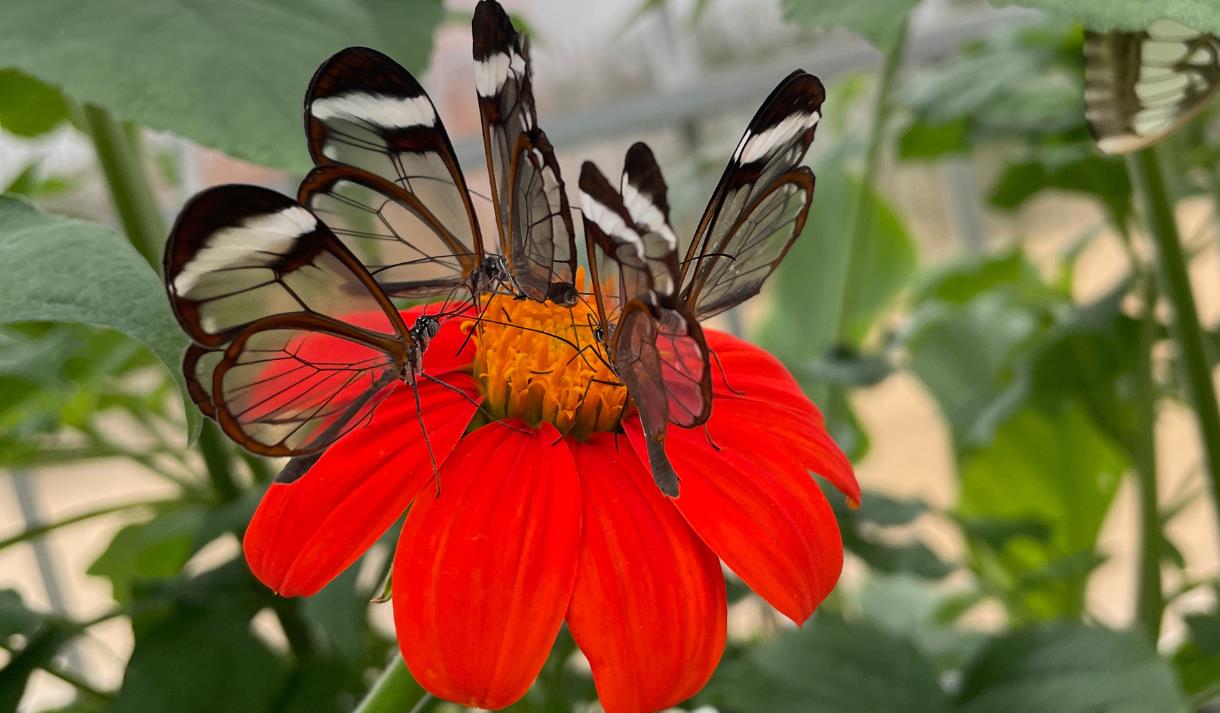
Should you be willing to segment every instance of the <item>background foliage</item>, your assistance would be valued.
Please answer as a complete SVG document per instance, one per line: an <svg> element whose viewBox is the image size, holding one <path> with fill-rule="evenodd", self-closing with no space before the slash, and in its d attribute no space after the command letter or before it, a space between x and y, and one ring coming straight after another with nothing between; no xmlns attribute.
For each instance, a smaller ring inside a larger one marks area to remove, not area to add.
<svg viewBox="0 0 1220 713"><path fill-rule="evenodd" d="M914 0L874 2L783 0L785 18L806 30L846 29L877 47L887 58L874 73L838 79L831 87L830 145L815 159L818 192L807 230L770 286L766 314L747 325L753 338L781 356L825 410L834 433L857 461L868 453L870 437L852 411L855 393L896 377L913 377L933 397L950 431L959 498L950 510L872 492L855 511L834 498L847 548L864 573L799 631L770 620L731 642L720 671L694 702L724 711L804 710L832 713L902 710L954 713L1169 713L1215 707L1220 690L1220 616L1214 608L1187 616L1180 636L1160 637L1164 605L1217 584L1183 576L1188 564L1164 530L1203 485L1158 510L1154 426L1164 403L1191 402L1171 313L1152 311L1158 292L1138 171L1095 150L1083 120L1082 28L1137 27L1164 16L1220 33L1220 11L1202 1L1021 0L1054 18L1002 28L944 65L904 71L901 60ZM168 311L157 271L165 227L149 175L161 169L144 150L140 127L169 131L242 159L299 172L307 163L300 132L300 97L314 67L338 47L364 43L387 51L413 70L423 69L445 10L434 0L226 0L210 3L46 0L7 8L0 36L0 130L33 139L69 123L92 140L123 231L38 209L75 190L74 179L28 167L0 200L0 463L22 479L39 466L128 458L166 481L169 496L83 512L7 536L0 549L38 541L46 533L119 511L131 517L87 571L113 586L114 609L85 622L26 605L15 590L0 591L0 642L10 654L0 673L0 711L15 709L36 670L60 677L78 692L66 711L346 711L357 705L394 645L368 614L381 583L350 571L313 599L280 601L253 580L238 556L202 570L191 564L203 549L240 534L270 473L270 465L233 449L180 398L177 363L184 342ZM995 158L999 168L979 193L991 211L1014 211L1054 191L1093 201L1105 222L1084 234L1048 271L1036 264L1017 235L931 267L921 254L909 218L887 198L882 175L887 166L929 166L982 152ZM1097 539L1124 478L1138 480L1143 504L1138 617L1122 630L1098 626L1084 594L1104 555ZM1206 134L1220 110L1215 108L1160 150L1174 201L1215 196L1220 158ZM116 619L129 624L136 643L121 684L112 690L75 677L64 653L94 627ZM564 634L539 682L516 711L566 711L595 697L588 674L568 664L575 645ZM1127 273L1099 300L1077 300L1075 261L1103 233L1123 243ZM966 543L961 561L943 560L913 525L932 518ZM272 645L251 624L262 616L277 619L287 645ZM730 581L734 606L749 607L754 595ZM979 609L990 609L998 626L974 625ZM409 703L423 694L409 685L397 695Z"/></svg>

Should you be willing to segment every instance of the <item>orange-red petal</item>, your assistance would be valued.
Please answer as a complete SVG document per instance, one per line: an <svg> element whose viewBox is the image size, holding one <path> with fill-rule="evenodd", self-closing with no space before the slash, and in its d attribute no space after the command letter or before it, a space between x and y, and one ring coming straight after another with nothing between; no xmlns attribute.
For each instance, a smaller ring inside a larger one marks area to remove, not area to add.
<svg viewBox="0 0 1220 713"><path fill-rule="evenodd" d="M833 588L842 570L842 543L833 512L811 473L823 476L855 502L861 495L850 463L827 434L822 417L781 363L768 353L724 333L707 330L707 339L724 369L714 367L713 382L715 393L711 417L704 429L669 428L666 451L682 483L675 504L699 536L752 589L795 622L802 623ZM631 417L623 424L638 454L646 452L638 418Z"/></svg>
<svg viewBox="0 0 1220 713"><path fill-rule="evenodd" d="M436 696L468 706L493 709L505 707L524 695L543 666L560 627L572 592L581 533L581 494L570 451L550 425L525 432L510 424L492 423L464 437L442 470L440 497L429 490L422 493L407 516L394 562L393 597L397 636L406 664L417 681Z"/></svg>
<svg viewBox="0 0 1220 713"><path fill-rule="evenodd" d="M718 560L655 485L646 468L625 441L602 432L572 447L583 494L583 539L575 587L567 617L571 633L589 661L602 706L607 713L648 713L673 706L696 693L712 674L724 649L726 621L725 585Z"/></svg>
<svg viewBox="0 0 1220 713"><path fill-rule="evenodd" d="M401 385L374 412L370 421L334 442L311 469L295 481L273 483L266 492L245 534L243 545L248 564L256 577L271 589L284 596L306 596L315 593L355 561L403 513L418 491L433 484L434 474L416 414L415 400L409 387ZM438 384L422 380L417 388L433 451L440 462L452 451L477 408L471 400L480 398L471 377L451 372L445 380L463 391L466 397Z"/></svg>

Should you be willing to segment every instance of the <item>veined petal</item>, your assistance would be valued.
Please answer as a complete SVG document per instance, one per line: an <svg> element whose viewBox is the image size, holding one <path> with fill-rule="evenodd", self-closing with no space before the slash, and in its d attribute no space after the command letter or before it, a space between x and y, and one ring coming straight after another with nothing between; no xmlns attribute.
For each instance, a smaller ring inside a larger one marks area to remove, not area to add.
<svg viewBox="0 0 1220 713"><path fill-rule="evenodd" d="M844 553L838 527L828 502L812 477L803 472L775 467L761 458L722 446L720 451L710 445L702 429L670 429L666 450L681 479L680 496L673 502L698 535L748 586L796 623L801 624L832 590L841 572ZM638 454L644 452L644 438L636 418L624 424ZM713 441L717 438L716 424L708 423Z"/></svg>
<svg viewBox="0 0 1220 713"><path fill-rule="evenodd" d="M861 492L850 462L827 432L820 411L804 394L799 385L779 360L767 352L723 332L706 330L707 341L723 368L713 367L713 408L710 423L714 424L716 445L738 451L783 468L815 473L825 478L854 503L859 503Z"/></svg>
<svg viewBox="0 0 1220 713"><path fill-rule="evenodd" d="M571 454L550 425L524 432L512 424L492 423L464 437L442 470L440 497L430 490L423 492L407 516L394 562L393 597L397 635L406 663L416 680L435 695L464 705L493 709L505 707L523 695L541 670L560 627L572 593L581 533L581 495Z"/></svg>
<svg viewBox="0 0 1220 713"><path fill-rule="evenodd" d="M308 471L292 482L275 482L268 488L245 534L243 545L249 567L258 579L282 596L312 595L354 562L404 511L421 488L431 487L435 476L416 414L415 400L410 388L402 384L374 411L370 422L349 432L331 446ZM480 396L470 376L453 372L444 377L457 391L429 381L420 381L417 389L431 446L439 463L451 452L472 417Z"/></svg>
<svg viewBox="0 0 1220 713"><path fill-rule="evenodd" d="M566 618L574 638L590 662L602 707L609 713L647 713L667 708L695 694L710 678L724 649L726 622L725 584L716 555L703 543L655 485L651 476L626 442L617 442L610 433L598 433L586 442L571 445L583 493L583 539L575 587Z"/></svg>
<svg viewBox="0 0 1220 713"><path fill-rule="evenodd" d="M833 588L842 570L843 548L831 507L810 473L823 476L856 503L861 494L850 463L826 432L822 416L780 362L764 351L724 333L707 330L707 339L722 368L713 367L714 402L706 429L669 428L666 451L681 481L676 506L707 545L748 585L794 622L802 623ZM637 453L647 452L637 416L623 422Z"/></svg>

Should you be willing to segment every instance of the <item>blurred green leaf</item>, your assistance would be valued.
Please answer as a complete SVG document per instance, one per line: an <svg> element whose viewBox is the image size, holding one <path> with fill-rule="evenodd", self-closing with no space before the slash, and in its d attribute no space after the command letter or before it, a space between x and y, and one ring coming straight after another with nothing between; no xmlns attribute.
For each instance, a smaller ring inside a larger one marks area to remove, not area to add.
<svg viewBox="0 0 1220 713"><path fill-rule="evenodd" d="M910 357L909 366L930 390L950 425L958 450L970 444L988 442L1000 419L1013 408L1006 400L1016 379L1020 355L1029 349L1049 318L1042 310L1025 304L1011 293L995 290L984 292L961 306L937 300L930 301L921 306L911 318L906 341Z"/></svg>
<svg viewBox="0 0 1220 713"><path fill-rule="evenodd" d="M1213 608L1212 612L1192 614L1185 617L1189 637L1173 655L1172 660L1187 692L1198 700L1206 700L1220 696L1220 611Z"/></svg>
<svg viewBox="0 0 1220 713"><path fill-rule="evenodd" d="M1045 625L1003 636L987 644L975 659L965 668L955 713L1150 713L1183 713L1191 709L1171 668L1140 635L1064 623Z"/></svg>
<svg viewBox="0 0 1220 713"><path fill-rule="evenodd" d="M983 294L994 291L1014 294L1023 302L1039 304L1054 300L1059 296L1046 285L1035 268L1020 249L1014 247L994 253L965 255L961 259L941 266L929 272L912 291L911 302L917 305L935 300L961 306Z"/></svg>
<svg viewBox="0 0 1220 713"><path fill-rule="evenodd" d="M969 147L967 122L961 119L938 123L914 122L907 126L899 136L897 150L899 158L906 160L936 159L947 155L965 152Z"/></svg>
<svg viewBox="0 0 1220 713"><path fill-rule="evenodd" d="M31 675L35 670L48 666L64 644L79 632L66 622L56 617L41 614L27 608L19 594L13 590L2 590L0 594L0 643L4 644L3 648L11 650L11 655L0 672L0 711L15 711L23 697Z"/></svg>
<svg viewBox="0 0 1220 713"><path fill-rule="evenodd" d="M1092 29L1099 30L1123 29L1134 30L1144 29L1157 20L1171 19L1197 30L1220 34L1220 16L1214 3L1209 0L1163 0L1159 2L1148 2L1144 0L991 0L994 5L1018 5L1033 8L1079 22Z"/></svg>
<svg viewBox="0 0 1220 713"><path fill-rule="evenodd" d="M336 656L351 662L361 661L367 649L366 622L368 614L369 602L367 596L358 586L359 566L351 566L319 592L302 602L302 615L315 631L316 637L325 643Z"/></svg>
<svg viewBox="0 0 1220 713"><path fill-rule="evenodd" d="M801 364L822 358L835 342L834 326L838 317L827 311L836 303L827 292L835 283L826 273L843 262L837 258L846 247L842 217L850 214L860 192L860 181L847 175L838 161L827 161L817 166L817 187L806 227L771 280L771 290L775 300L772 312L762 326L759 336L765 346L789 363ZM917 259L914 241L899 216L879 194L869 189L865 192L866 210L872 211L868 223L871 228L859 253L862 258L853 275L849 275L846 296L846 320L853 342L862 340L877 319L891 304L914 274Z"/></svg>
<svg viewBox="0 0 1220 713"><path fill-rule="evenodd" d="M879 49L885 50L893 46L905 19L920 0L872 0L868 2L860 2L853 0L783 0L783 9L785 20L811 28L825 29L842 27L860 36Z"/></svg>
<svg viewBox="0 0 1220 713"><path fill-rule="evenodd" d="M100 105L121 120L175 133L241 158L272 166L300 169L307 167L306 145L301 126L301 102L313 70L331 54L349 45L367 45L383 50L414 71L421 70L430 56L433 31L443 15L440 0L214 0L203 4L174 0L156 3L136 0L46 0L12 4L6 11L0 39L0 67L16 67L60 88L75 101Z"/></svg>
<svg viewBox="0 0 1220 713"><path fill-rule="evenodd" d="M1042 191L1055 190L1084 195L1096 199L1107 209L1109 217L1121 224L1126 224L1132 213L1132 187L1121 159L1102 155L1088 146L1058 149L1043 148L1022 159L1009 163L997 179L988 196L991 205L1002 210L1016 210Z"/></svg>
<svg viewBox="0 0 1220 713"><path fill-rule="evenodd" d="M16 590L10 589L0 590L0 642L16 635L28 637L35 631L42 621L43 617L39 614L28 609L25 605L20 594Z"/></svg>
<svg viewBox="0 0 1220 713"><path fill-rule="evenodd" d="M111 581L113 598L120 603L130 603L134 592L133 585L138 580L175 578L198 546L199 535L206 517L204 509L198 506L164 513L146 522L128 525L119 530L104 551L87 570L88 574L107 578Z"/></svg>
<svg viewBox="0 0 1220 713"><path fill-rule="evenodd" d="M178 713L269 713L287 678L286 663L252 633L250 620L254 613L240 598L235 601L210 601L205 605L179 604L173 613L137 631L135 646L121 687L111 713L147 713L151 711L174 711Z"/></svg>
<svg viewBox="0 0 1220 713"><path fill-rule="evenodd" d="M51 131L67 118L67 106L61 94L55 89L27 74L11 69L0 69L0 128L9 133L25 137L34 137Z"/></svg>
<svg viewBox="0 0 1220 713"><path fill-rule="evenodd" d="M773 640L747 649L742 657L724 663L699 700L714 706L723 713L752 713L756 711L816 711L820 713L870 713L905 710L927 713L944 713L950 709L948 699L939 686L933 665L910 641L867 622L846 622L828 613L819 613L800 630L784 631Z"/></svg>
<svg viewBox="0 0 1220 713"><path fill-rule="evenodd" d="M130 245L109 228L94 223L44 214L20 198L0 196L0 323L32 321L70 322L115 329L149 347L169 369L181 388L190 437L196 435L202 420L196 408L189 401L179 366L186 339L172 317L160 278Z"/></svg>
<svg viewBox="0 0 1220 713"><path fill-rule="evenodd" d="M1108 438L1103 436L1079 407L1052 411L1026 407L1001 423L991 443L971 448L958 461L961 486L959 508L963 516L979 520L1045 523L1051 539L1045 542L1023 537L1011 539L998 550L976 540L970 544L982 574L1010 591L1016 615L1043 618L1081 615L1088 574L1098 562L1092 553L1103 520L1128 463Z"/></svg>
<svg viewBox="0 0 1220 713"><path fill-rule="evenodd" d="M909 525L927 511L927 506L920 501L895 499L877 492L865 491L858 508L850 508L841 496L835 494L832 487L823 482L822 487L835 512L845 549L879 572L911 574L920 577L936 579L948 575L953 569L924 543L914 539L899 541L889 533L882 533L883 528Z"/></svg>

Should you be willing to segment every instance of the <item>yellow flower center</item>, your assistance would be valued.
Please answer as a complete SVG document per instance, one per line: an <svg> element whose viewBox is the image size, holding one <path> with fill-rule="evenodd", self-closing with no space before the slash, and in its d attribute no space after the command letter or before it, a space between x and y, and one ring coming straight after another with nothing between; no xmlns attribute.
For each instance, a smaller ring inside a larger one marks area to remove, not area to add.
<svg viewBox="0 0 1220 713"><path fill-rule="evenodd" d="M473 373L485 396L484 408L496 419L517 418L533 425L549 421L562 433L581 439L596 431L613 431L617 429L627 398L626 390L607 365L601 346L594 341L591 325L596 324L596 313L582 300L570 308L547 302L520 300L508 295L486 295L482 322L469 321L462 326L473 331L476 350Z"/></svg>

